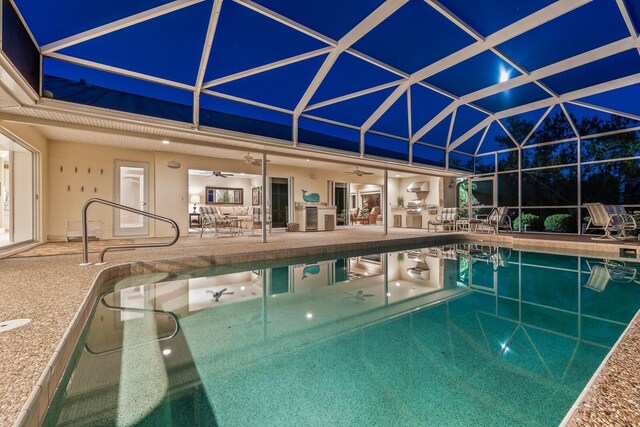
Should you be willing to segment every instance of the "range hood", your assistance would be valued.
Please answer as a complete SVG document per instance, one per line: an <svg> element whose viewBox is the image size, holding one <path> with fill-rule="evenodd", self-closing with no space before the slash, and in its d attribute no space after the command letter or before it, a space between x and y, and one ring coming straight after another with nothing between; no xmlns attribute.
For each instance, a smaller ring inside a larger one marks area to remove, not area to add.
<svg viewBox="0 0 640 427"><path fill-rule="evenodd" d="M414 192L418 193L429 192L430 190L430 182L428 181L415 181L417 182L413 182L405 189L409 192Z"/></svg>

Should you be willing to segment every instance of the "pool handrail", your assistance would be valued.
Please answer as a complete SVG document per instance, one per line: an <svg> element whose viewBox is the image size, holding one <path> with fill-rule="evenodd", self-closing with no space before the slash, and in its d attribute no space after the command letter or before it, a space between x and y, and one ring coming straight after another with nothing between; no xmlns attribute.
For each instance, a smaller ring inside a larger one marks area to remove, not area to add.
<svg viewBox="0 0 640 427"><path fill-rule="evenodd" d="M162 247L167 247L176 243L180 235L178 224L172 219L144 211L103 199L99 198L90 198L84 205L82 211L82 233L83 255L83 266L90 265L88 258L88 237L87 214L87 210L90 205L94 203L98 203L134 213L164 222L169 223L175 231L175 235L172 241L162 243L126 244L110 245L103 248L99 255L99 264L104 264L104 256L107 251L115 249L141 248Z"/></svg>
<svg viewBox="0 0 640 427"><path fill-rule="evenodd" d="M178 320L178 316L173 312L155 309L149 309L130 307L117 306L107 303L105 299L105 294L100 299L100 303L108 309L114 311L131 311L146 314L154 314L165 315L173 319L175 323L175 329L169 336L161 336L154 340L140 343L129 346L127 348L135 347L153 342L158 342L171 339L177 335L180 329L180 325ZM85 339L84 348L90 355L98 356L112 353L123 350L126 346L120 346L109 350L96 352L90 349Z"/></svg>

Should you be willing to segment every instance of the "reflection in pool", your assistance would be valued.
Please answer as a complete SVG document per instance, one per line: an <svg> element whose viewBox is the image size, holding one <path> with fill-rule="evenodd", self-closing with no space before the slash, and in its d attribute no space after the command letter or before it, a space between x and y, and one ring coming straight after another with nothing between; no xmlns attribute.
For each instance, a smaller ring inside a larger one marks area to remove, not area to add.
<svg viewBox="0 0 640 427"><path fill-rule="evenodd" d="M633 262L531 253L484 245L451 245L395 252L302 260L297 264L238 268L223 267L172 274L139 276L114 282L95 310L69 380L55 400L47 418L47 425L370 425L433 425L558 424L640 305L639 265Z"/></svg>

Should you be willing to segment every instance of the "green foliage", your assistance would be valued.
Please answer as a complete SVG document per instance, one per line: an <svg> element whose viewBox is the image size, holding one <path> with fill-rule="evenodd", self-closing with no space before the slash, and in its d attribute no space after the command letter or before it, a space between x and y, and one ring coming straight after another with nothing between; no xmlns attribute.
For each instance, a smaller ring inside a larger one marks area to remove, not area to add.
<svg viewBox="0 0 640 427"><path fill-rule="evenodd" d="M397 199L397 204L400 206L404 206L404 197L402 196L398 196Z"/></svg>
<svg viewBox="0 0 640 427"><path fill-rule="evenodd" d="M220 196L219 202L222 203L229 203L230 201L230 195L228 190L223 190Z"/></svg>
<svg viewBox="0 0 640 427"><path fill-rule="evenodd" d="M522 222L523 229L527 231L542 231L544 226L543 222L540 217L534 214L526 213L522 215L522 219L517 216L513 223L513 231L520 231L520 223Z"/></svg>
<svg viewBox="0 0 640 427"><path fill-rule="evenodd" d="M550 232L567 233L571 233L576 231L576 221L574 216L567 214L555 214L547 217L544 221L544 227L545 231Z"/></svg>

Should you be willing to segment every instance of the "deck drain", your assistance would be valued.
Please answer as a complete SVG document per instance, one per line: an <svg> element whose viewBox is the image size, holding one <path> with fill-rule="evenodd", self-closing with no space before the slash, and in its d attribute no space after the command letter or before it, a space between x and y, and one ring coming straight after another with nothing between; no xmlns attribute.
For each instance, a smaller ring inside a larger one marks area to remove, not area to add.
<svg viewBox="0 0 640 427"><path fill-rule="evenodd" d="M31 319L12 319L14 320L4 321L0 322L0 333L21 327L31 322Z"/></svg>

